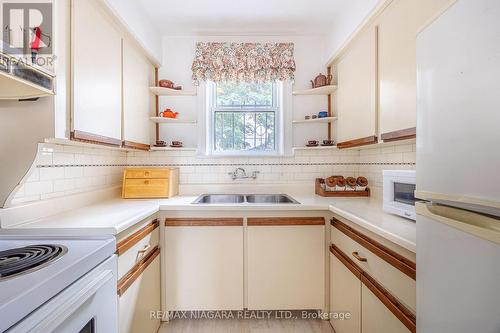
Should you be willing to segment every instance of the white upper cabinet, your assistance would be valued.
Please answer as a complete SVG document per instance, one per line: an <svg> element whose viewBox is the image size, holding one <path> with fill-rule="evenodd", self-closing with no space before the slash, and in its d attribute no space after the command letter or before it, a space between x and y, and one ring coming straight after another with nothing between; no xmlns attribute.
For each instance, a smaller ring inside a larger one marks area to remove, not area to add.
<svg viewBox="0 0 500 333"><path fill-rule="evenodd" d="M148 88L154 84L154 68L144 55L131 41L124 39L123 42L123 140L137 143L150 144L150 133L152 133L152 124L149 119L152 114L150 115L153 109L154 97Z"/></svg>
<svg viewBox="0 0 500 333"><path fill-rule="evenodd" d="M121 130L122 98L122 34L111 18L96 0L73 0L72 5L72 111L72 130L79 131L115 139L121 140L122 136Z"/></svg>
<svg viewBox="0 0 500 333"><path fill-rule="evenodd" d="M376 32L374 28L368 28L359 35L356 38L341 57L336 64L337 78L337 82L338 86L336 95L337 121L337 142L342 142L369 137L376 135Z"/></svg>
<svg viewBox="0 0 500 333"><path fill-rule="evenodd" d="M377 20L379 28L378 43L380 106L380 134L416 127L416 34L445 8L449 6L455 0L394 0L382 13Z"/></svg>

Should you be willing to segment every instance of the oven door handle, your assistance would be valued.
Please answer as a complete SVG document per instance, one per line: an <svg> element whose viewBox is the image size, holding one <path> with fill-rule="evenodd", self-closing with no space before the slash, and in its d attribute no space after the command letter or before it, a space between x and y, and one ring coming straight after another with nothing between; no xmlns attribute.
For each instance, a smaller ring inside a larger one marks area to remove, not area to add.
<svg viewBox="0 0 500 333"><path fill-rule="evenodd" d="M46 318L39 323L28 332L32 333L42 333L51 332L64 322L67 318L74 314L77 309L91 297L105 284L112 279L113 279L114 275L112 270L103 270L93 277L89 277L91 281L88 281L82 286L71 294L64 302L64 303L57 307L57 310L48 314Z"/></svg>

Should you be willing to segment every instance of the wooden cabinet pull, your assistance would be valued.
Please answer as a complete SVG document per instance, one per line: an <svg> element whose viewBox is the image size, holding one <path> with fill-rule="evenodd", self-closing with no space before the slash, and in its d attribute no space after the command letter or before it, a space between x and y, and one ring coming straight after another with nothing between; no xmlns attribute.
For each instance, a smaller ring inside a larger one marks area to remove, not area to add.
<svg viewBox="0 0 500 333"><path fill-rule="evenodd" d="M358 261L365 262L367 261L367 258L361 257L357 251L356 252L352 252L352 254Z"/></svg>
<svg viewBox="0 0 500 333"><path fill-rule="evenodd" d="M146 185L149 184L149 180L145 180L144 182Z"/></svg>

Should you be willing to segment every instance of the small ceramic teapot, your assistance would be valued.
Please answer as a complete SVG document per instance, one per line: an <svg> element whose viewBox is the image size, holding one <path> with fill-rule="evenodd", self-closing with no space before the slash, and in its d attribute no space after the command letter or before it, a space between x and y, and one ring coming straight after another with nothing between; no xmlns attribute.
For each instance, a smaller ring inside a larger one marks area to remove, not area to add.
<svg viewBox="0 0 500 333"><path fill-rule="evenodd" d="M324 86L330 84L333 77L330 75L326 76L321 73L315 78L315 79L310 81L312 84L312 88L316 88Z"/></svg>
<svg viewBox="0 0 500 333"><path fill-rule="evenodd" d="M169 108L165 109L162 113L162 116L166 118L176 118L178 114L178 112L174 112L170 109Z"/></svg>

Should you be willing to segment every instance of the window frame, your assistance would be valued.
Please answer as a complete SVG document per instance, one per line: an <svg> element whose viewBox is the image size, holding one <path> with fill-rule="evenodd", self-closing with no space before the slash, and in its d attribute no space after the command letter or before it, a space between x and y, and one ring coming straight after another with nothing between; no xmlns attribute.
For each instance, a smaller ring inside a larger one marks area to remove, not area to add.
<svg viewBox="0 0 500 333"><path fill-rule="evenodd" d="M265 106L251 107L239 106L235 107L231 106L225 106L217 107L216 103L217 99L217 83L209 81L206 86L207 92L207 103L208 119L207 151L209 155L216 156L277 156L281 155L282 129L282 89L280 81L272 82L272 95L273 105L270 107ZM215 151L215 120L216 112L236 112L234 111L263 112L274 112L274 149L265 151L259 150L242 150L220 151Z"/></svg>

